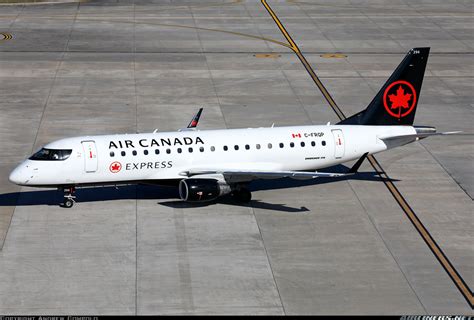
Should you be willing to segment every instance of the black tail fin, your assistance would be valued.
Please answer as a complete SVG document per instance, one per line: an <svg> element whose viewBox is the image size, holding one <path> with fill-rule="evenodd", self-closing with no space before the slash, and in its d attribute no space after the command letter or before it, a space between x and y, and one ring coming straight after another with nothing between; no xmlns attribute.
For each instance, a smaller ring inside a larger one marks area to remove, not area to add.
<svg viewBox="0 0 474 320"><path fill-rule="evenodd" d="M414 121L416 110L429 53L430 48L415 48L411 49L366 109L338 123L338 124L365 125L412 125Z"/></svg>

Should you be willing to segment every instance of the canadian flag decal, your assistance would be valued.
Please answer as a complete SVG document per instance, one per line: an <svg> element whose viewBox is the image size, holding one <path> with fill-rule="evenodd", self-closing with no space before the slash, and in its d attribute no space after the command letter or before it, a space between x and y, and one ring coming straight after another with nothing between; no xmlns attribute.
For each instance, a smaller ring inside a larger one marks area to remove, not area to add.
<svg viewBox="0 0 474 320"><path fill-rule="evenodd" d="M295 133L297 134L293 133L292 136L294 138L301 138L301 134L299 133Z"/></svg>

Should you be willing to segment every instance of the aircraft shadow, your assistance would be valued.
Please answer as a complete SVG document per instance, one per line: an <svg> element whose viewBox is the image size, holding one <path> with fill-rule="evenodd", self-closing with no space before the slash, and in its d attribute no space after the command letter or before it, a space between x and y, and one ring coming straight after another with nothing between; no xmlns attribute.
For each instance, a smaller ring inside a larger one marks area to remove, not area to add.
<svg viewBox="0 0 474 320"><path fill-rule="evenodd" d="M135 199L163 199L178 198L178 191L174 188L153 186L131 185L116 187L92 187L78 188L76 191L77 203L118 200ZM45 205L57 205L63 201L63 193L57 190L50 190L29 191L0 194L0 206L22 206Z"/></svg>
<svg viewBox="0 0 474 320"><path fill-rule="evenodd" d="M187 203L177 200L179 197L177 188L173 187L169 187L146 185L127 185L129 186L111 187L94 187L78 188L76 192L77 199L77 203L117 200L152 199L159 200L158 204L175 208L184 208L202 207L218 203L229 205L249 207L268 210L291 212L304 212L309 210L305 207L295 208L280 204L267 203L259 200L253 200L248 204L236 202L231 196L224 196L215 201L204 203ZM287 178L272 180L257 180L252 182L249 186L250 191L277 189L295 188L314 185L323 185L327 183L344 180L384 181L383 179L373 172L361 172L353 176L336 178L320 178L308 180L296 180ZM0 206L26 206L45 205L56 206L63 201L63 193L57 190L49 190L17 192L0 194ZM331 172L338 172L335 166Z"/></svg>
<svg viewBox="0 0 474 320"><path fill-rule="evenodd" d="M217 200L203 203L189 203L178 200L159 202L160 205L162 205L173 208L181 209L201 207L205 207L219 203L222 204L234 206L254 208L257 209L262 209L275 211L292 212L305 212L310 210L305 207L296 208L288 206L284 204L277 204L267 203L260 200L253 200L248 203L241 203L236 201L230 196L223 196Z"/></svg>

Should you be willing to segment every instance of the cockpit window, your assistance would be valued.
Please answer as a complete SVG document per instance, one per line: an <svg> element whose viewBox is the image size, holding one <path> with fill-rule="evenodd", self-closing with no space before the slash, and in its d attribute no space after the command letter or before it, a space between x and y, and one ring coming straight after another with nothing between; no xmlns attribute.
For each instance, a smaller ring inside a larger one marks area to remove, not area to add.
<svg viewBox="0 0 474 320"><path fill-rule="evenodd" d="M69 149L60 150L56 149L49 149L43 148L29 158L31 160L52 161L60 161L65 160L69 157L73 150Z"/></svg>

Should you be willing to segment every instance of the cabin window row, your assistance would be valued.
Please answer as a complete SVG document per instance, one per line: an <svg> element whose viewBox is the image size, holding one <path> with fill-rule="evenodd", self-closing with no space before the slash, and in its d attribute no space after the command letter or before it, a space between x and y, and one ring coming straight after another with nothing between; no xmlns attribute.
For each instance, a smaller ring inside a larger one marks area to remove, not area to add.
<svg viewBox="0 0 474 320"><path fill-rule="evenodd" d="M268 142L267 147L269 149L273 149L273 144ZM295 143L290 141L289 145L291 148L295 148ZM256 143L255 147L257 150L261 150L261 145ZM178 153L182 153L184 148L177 148L176 151ZM245 150L250 150L251 146L247 144L244 146ZM159 155L160 153L160 149L155 149L154 154ZM138 154L137 150L133 150L131 155L135 156ZM148 155L150 151L146 150L142 150L144 155ZM224 151L228 151L229 147L226 145L224 145L223 148ZM234 150L238 151L240 147L238 145L234 145ZM189 147L188 150L189 153L193 153L194 149L191 147ZM311 146L316 147L316 142L311 140ZM166 154L171 154L171 149L165 149ZM120 155L122 156L126 156L126 152L121 150ZM284 148L285 144L283 143L279 143L279 148ZM205 151L204 147L199 147L199 152L203 152ZM109 156L114 157L115 156L115 152L111 151ZM306 143L302 141L300 144L301 147L305 147ZM217 149L213 146L211 146L210 149L213 152ZM321 142L322 146L326 146L326 142L324 140Z"/></svg>

